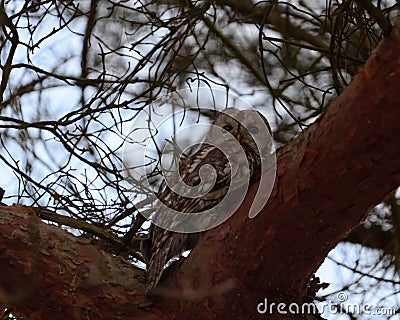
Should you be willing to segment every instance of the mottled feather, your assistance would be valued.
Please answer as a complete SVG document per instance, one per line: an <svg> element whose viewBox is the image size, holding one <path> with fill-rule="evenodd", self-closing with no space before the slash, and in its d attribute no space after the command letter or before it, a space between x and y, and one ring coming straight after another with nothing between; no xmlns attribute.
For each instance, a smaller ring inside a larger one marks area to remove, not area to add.
<svg viewBox="0 0 400 320"><path fill-rule="evenodd" d="M235 154L239 152L235 143L230 150L229 140L225 146L229 151L231 159L231 165L221 150L214 146L207 143L207 137L197 152L183 161L179 167L179 173L183 181L188 185L192 187L200 184L199 169L207 164L212 166L217 174L215 184L206 195L195 198L185 197L174 192L168 186L164 189L159 198L164 204L180 213L172 217L158 210L155 218L162 222L171 219L171 223L185 223L185 213L201 212L214 207L224 198L228 190L233 176L244 175L244 171L248 170L251 178L250 183L260 178L261 170L260 153L248 131L257 131L252 126L261 125L255 120L260 119L258 112L251 110L243 111L233 108L228 108L227 114L221 113L212 124L216 125L207 136L217 136L224 140L224 127L237 139L244 152L249 163L249 168L235 167ZM141 248L147 267L147 290L154 288L159 282L166 264L172 258L181 255L184 251L192 249L201 237L202 233L180 233L169 231L151 223L149 238L142 242ZM260 151L270 153L272 146L272 141L265 136L265 142ZM267 120L261 116L264 122L270 131Z"/></svg>

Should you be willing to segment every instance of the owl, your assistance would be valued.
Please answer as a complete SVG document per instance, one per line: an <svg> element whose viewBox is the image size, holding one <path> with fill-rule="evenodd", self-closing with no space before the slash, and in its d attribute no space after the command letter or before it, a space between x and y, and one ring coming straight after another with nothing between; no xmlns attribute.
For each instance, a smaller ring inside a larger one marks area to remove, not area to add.
<svg viewBox="0 0 400 320"><path fill-rule="evenodd" d="M241 177L249 177L249 184L259 180L261 173L261 158L270 155L272 148L271 130L267 120L255 110L247 110L241 111L235 108L227 108L217 116L210 131L201 145L197 152L183 160L179 166L179 174L183 182L191 187L197 187L200 182L201 168L207 165L211 165L216 175L210 188L206 194L197 197L184 194L167 186L159 196L159 200L167 206L180 213L179 216L173 215L168 216L172 224L176 221L183 221L187 213L201 212L216 206L226 195L230 186L232 179L236 178L236 184L241 184ZM147 292L154 288L160 280L165 266L171 258L180 256L184 251L193 249L202 235L202 232L188 233L175 232L161 228L159 223L152 223L149 230L149 237L141 243L141 250L147 267ZM235 163L235 157L241 151L247 159L246 166ZM162 208L156 209L156 218L162 217ZM209 187L206 180L204 185ZM217 145L223 146L222 150Z"/></svg>

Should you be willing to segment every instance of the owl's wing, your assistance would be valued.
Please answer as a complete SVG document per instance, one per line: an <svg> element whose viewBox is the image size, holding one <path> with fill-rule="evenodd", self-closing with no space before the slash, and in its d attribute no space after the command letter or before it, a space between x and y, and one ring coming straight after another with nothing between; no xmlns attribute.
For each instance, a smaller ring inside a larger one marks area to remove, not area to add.
<svg viewBox="0 0 400 320"><path fill-rule="evenodd" d="M217 147L210 145L206 145L193 155L185 160L179 167L179 173L183 182L187 185L182 184L178 186L174 186L174 191L167 186L160 196L159 199L163 204L173 210L163 210L161 205L153 218L153 223L160 226L173 230L181 229L178 226L188 222L188 217L194 217L186 213L200 213L213 207L224 197L229 187L232 174L235 174L237 170L233 165L229 163L227 158ZM208 174L202 182L199 172L204 165L209 165L213 168L215 176L215 182ZM205 194L197 196L194 192L189 197L188 187L194 187L199 186L203 186L198 191ZM188 226L187 231L191 232L191 226Z"/></svg>
<svg viewBox="0 0 400 320"><path fill-rule="evenodd" d="M188 242L193 246L197 243L200 233L181 233L173 232L157 226L167 226L169 230L179 228L188 223L187 218L189 213L201 212L213 207L224 197L229 187L231 176L231 166L227 159L219 149L214 146L206 145L192 156L184 160L179 169L182 180L189 186L193 187L200 183L200 179L199 172L200 168L206 164L212 165L216 174L216 178L215 183L211 190L204 196L198 197L186 197L176 193L167 186L160 196L160 201L175 211L172 215L171 211L165 212L159 207L156 214L153 218L153 222L150 228L150 238L145 242L146 249L144 255L146 259L147 269L147 291L156 286L161 277L165 264L173 257L179 255L184 251L189 249ZM198 227L187 225L187 229Z"/></svg>

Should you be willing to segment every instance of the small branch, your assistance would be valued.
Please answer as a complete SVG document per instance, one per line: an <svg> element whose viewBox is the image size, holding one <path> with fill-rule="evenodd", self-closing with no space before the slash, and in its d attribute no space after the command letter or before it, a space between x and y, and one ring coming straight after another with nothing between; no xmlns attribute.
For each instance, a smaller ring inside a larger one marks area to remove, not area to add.
<svg viewBox="0 0 400 320"><path fill-rule="evenodd" d="M131 228L125 235L123 238L123 241L125 245L129 245L131 241L136 234L139 229L146 220L146 219L142 214L138 214L135 219L133 224Z"/></svg>
<svg viewBox="0 0 400 320"><path fill-rule="evenodd" d="M1 202L4 196L5 192L5 190L4 189L0 187L0 202Z"/></svg>
<svg viewBox="0 0 400 320"><path fill-rule="evenodd" d="M118 245L122 245L122 241L117 237L109 232L92 224L90 224L82 220L58 214L47 209L35 207L30 208L35 212L38 217L42 219L54 222L60 225L68 226L75 229L84 231L96 236L100 238L108 241L113 244Z"/></svg>
<svg viewBox="0 0 400 320"><path fill-rule="evenodd" d="M125 245L123 239L121 239L107 230L81 220L74 218L58 214L47 209L35 207L30 208L35 212L38 217L42 219L54 222L60 225L68 226L75 229L84 231L101 239L104 240L115 247L119 249L124 248L124 251L127 251L129 255L141 261L144 259L133 250L129 250L129 247L125 248Z"/></svg>
<svg viewBox="0 0 400 320"><path fill-rule="evenodd" d="M376 21L381 28L383 32L384 35L387 36L389 35L392 27L389 21L384 15L381 10L374 6L370 0L357 0L357 3L366 10L371 17Z"/></svg>
<svg viewBox="0 0 400 320"><path fill-rule="evenodd" d="M12 63L15 53L17 47L19 43L19 37L16 26L12 23L11 19L7 15L3 5L0 5L0 25L6 38L11 41L11 47L9 51L7 59L2 69L2 77L0 85L0 102L2 102L4 97L3 96L8 84L12 68ZM11 30L11 35L8 34L5 25Z"/></svg>
<svg viewBox="0 0 400 320"><path fill-rule="evenodd" d="M262 83L262 84L267 86L267 82L263 75L252 63L246 56L241 49L234 44L229 37L225 36L222 32L217 29L212 21L208 18L204 16L203 20L212 33L213 33L220 38L222 42L226 45L239 61L254 75L256 79Z"/></svg>

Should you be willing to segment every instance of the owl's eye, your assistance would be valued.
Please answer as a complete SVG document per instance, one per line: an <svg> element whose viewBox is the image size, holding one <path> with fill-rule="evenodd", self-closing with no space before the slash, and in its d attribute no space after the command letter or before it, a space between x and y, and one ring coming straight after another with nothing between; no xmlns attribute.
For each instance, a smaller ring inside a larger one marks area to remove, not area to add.
<svg viewBox="0 0 400 320"><path fill-rule="evenodd" d="M252 126L254 125L248 127L248 131L253 134L257 134L259 131L258 127L256 126Z"/></svg>
<svg viewBox="0 0 400 320"><path fill-rule="evenodd" d="M223 129L229 132L230 131L233 129L233 126L229 124L227 124L223 126Z"/></svg>

